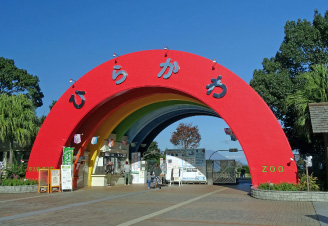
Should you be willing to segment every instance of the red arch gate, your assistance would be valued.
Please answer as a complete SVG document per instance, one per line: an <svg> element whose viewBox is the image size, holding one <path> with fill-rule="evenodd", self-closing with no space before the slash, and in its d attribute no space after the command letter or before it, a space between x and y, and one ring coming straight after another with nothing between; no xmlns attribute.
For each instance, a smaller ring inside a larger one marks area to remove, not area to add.
<svg viewBox="0 0 328 226"><path fill-rule="evenodd" d="M297 181L297 171L295 162L290 160L293 156L290 146L280 125L269 108L261 98L252 88L236 75L224 67L205 58L189 53L170 50L153 50L133 53L118 57L102 64L86 74L73 84L59 99L45 120L35 141L31 154L28 166L27 178L37 178L37 172L39 168L58 168L61 164L61 158L63 146L74 147L75 160L88 152L88 162L89 172L91 176L95 161L105 142L121 123L135 113L140 112L147 107L166 101L173 101L174 103L187 102L215 112L230 126L237 138L246 156L252 176L253 186L269 180L273 183ZM180 117L165 117L158 112L158 121L149 132L136 133L133 138L140 144L145 140L151 140L151 134L158 134L158 131ZM73 143L75 134L83 134L81 142L77 144ZM137 123L130 118L130 123L123 124L127 130ZM186 117L196 113L189 109L190 114L185 111L180 118ZM74 172L78 171L79 165L77 159L73 164ZM99 142L95 144L90 142L95 136ZM142 114L145 117L152 112L145 110ZM180 103L173 106L179 109ZM139 129L145 131L140 128L147 128L141 125Z"/></svg>

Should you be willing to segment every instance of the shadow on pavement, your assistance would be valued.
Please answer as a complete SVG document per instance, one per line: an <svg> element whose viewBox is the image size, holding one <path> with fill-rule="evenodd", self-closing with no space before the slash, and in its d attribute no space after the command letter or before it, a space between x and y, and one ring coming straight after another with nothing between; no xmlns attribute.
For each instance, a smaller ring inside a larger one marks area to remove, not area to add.
<svg viewBox="0 0 328 226"><path fill-rule="evenodd" d="M239 180L238 184L216 184L214 185L219 185L224 187L228 187L232 189L239 190L239 191L250 192L250 188L252 183L251 180Z"/></svg>
<svg viewBox="0 0 328 226"><path fill-rule="evenodd" d="M322 216L324 215L317 214L317 218L321 223L325 223L328 224L328 217L326 216Z"/></svg>
<svg viewBox="0 0 328 226"><path fill-rule="evenodd" d="M319 215L305 215L308 217L315 220L319 221L319 216L320 216L326 219L324 220L326 221L320 221L326 223L328 222L328 220L327 222L328 218L327 217Z"/></svg>

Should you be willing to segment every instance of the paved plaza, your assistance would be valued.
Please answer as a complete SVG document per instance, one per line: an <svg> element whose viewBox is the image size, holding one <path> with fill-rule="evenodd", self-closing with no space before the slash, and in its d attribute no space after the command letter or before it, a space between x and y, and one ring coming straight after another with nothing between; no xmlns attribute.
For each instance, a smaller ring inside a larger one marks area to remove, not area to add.
<svg viewBox="0 0 328 226"><path fill-rule="evenodd" d="M72 192L55 193L51 194L44 193L40 194L35 193L21 194L0 194L0 225L119 225L123 226L132 225L174 225L191 226L196 225L207 226L211 225L248 226L273 225L302 225L307 226L328 225L328 203L320 202L294 202L261 200L250 197L248 193L250 184L245 182L238 185L221 186L209 185L191 185L164 187L160 189L147 189L146 185L137 185L105 187L92 187L80 189Z"/></svg>

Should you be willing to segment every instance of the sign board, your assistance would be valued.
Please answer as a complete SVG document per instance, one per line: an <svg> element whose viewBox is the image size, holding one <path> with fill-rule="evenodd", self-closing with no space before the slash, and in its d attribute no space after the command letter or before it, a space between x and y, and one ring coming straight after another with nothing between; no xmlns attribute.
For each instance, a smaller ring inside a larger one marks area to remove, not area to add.
<svg viewBox="0 0 328 226"><path fill-rule="evenodd" d="M178 182L180 187L181 183L181 170L178 168L176 167L171 169L170 181L170 185L171 187L171 183L174 182Z"/></svg>
<svg viewBox="0 0 328 226"><path fill-rule="evenodd" d="M130 178L131 176L131 183L134 184L138 184L139 182L139 173L131 173ZM124 180L126 180L125 177Z"/></svg>
<svg viewBox="0 0 328 226"><path fill-rule="evenodd" d="M131 154L131 170L132 180L132 184L143 184L144 182L144 171L145 167L142 168L141 165L141 153L139 152L134 152L132 153Z"/></svg>
<svg viewBox="0 0 328 226"><path fill-rule="evenodd" d="M131 154L131 169L132 173L139 173L140 171L140 164L141 166L140 161L141 157L140 152L134 152L132 153Z"/></svg>
<svg viewBox="0 0 328 226"><path fill-rule="evenodd" d="M160 167L163 174L167 174L167 166L166 162L162 164L161 163Z"/></svg>
<svg viewBox="0 0 328 226"><path fill-rule="evenodd" d="M238 149L236 148L233 148L229 149L229 152L238 152Z"/></svg>
<svg viewBox="0 0 328 226"><path fill-rule="evenodd" d="M181 172L180 177L182 181L195 182L206 182L206 168L205 153L205 149L170 149L166 151L166 164L167 172L171 172L172 169L176 168L180 168ZM171 180L171 175L167 173L166 178L167 180Z"/></svg>
<svg viewBox="0 0 328 226"><path fill-rule="evenodd" d="M51 186L56 187L60 186L60 170L58 169L51 169Z"/></svg>
<svg viewBox="0 0 328 226"><path fill-rule="evenodd" d="M174 181L178 181L180 177L180 169L178 168L173 168L175 169L171 169L173 170L172 175Z"/></svg>
<svg viewBox="0 0 328 226"><path fill-rule="evenodd" d="M307 167L312 167L312 156L306 156L306 163Z"/></svg>
<svg viewBox="0 0 328 226"><path fill-rule="evenodd" d="M51 169L50 172L50 193L54 192L53 191L53 188L57 188L57 190L54 190L58 192L60 191L60 169Z"/></svg>
<svg viewBox="0 0 328 226"><path fill-rule="evenodd" d="M73 163L73 154L74 148L70 147L64 147L63 150L63 154L62 165L72 165Z"/></svg>
<svg viewBox="0 0 328 226"><path fill-rule="evenodd" d="M38 193L45 192L49 193L49 169L39 169L39 174L38 183L39 181L38 188Z"/></svg>
<svg viewBox="0 0 328 226"><path fill-rule="evenodd" d="M126 153L118 153L104 152L104 156L109 157L124 158L126 158Z"/></svg>
<svg viewBox="0 0 328 226"><path fill-rule="evenodd" d="M65 190L72 190L72 166L70 165L61 165L61 185L62 191Z"/></svg>

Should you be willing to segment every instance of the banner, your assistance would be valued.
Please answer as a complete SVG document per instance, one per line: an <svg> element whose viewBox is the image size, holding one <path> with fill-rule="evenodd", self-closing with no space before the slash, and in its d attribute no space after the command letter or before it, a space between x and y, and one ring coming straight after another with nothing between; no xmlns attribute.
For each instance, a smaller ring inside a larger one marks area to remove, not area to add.
<svg viewBox="0 0 328 226"><path fill-rule="evenodd" d="M98 137L92 137L91 142L91 144L97 144L97 141Z"/></svg>
<svg viewBox="0 0 328 226"><path fill-rule="evenodd" d="M134 173L139 173L140 171L140 159L141 157L140 152L132 152L131 155L131 172Z"/></svg>
<svg viewBox="0 0 328 226"><path fill-rule="evenodd" d="M81 143L81 134L75 134L74 137L74 143L78 144Z"/></svg>
<svg viewBox="0 0 328 226"><path fill-rule="evenodd" d="M231 139L231 141L237 141L237 138L236 137L230 128L224 128L224 133L225 131L226 135L230 135Z"/></svg>
<svg viewBox="0 0 328 226"><path fill-rule="evenodd" d="M64 147L63 150L63 154L62 165L71 165L72 167L73 161L73 154L74 148L70 147Z"/></svg>

